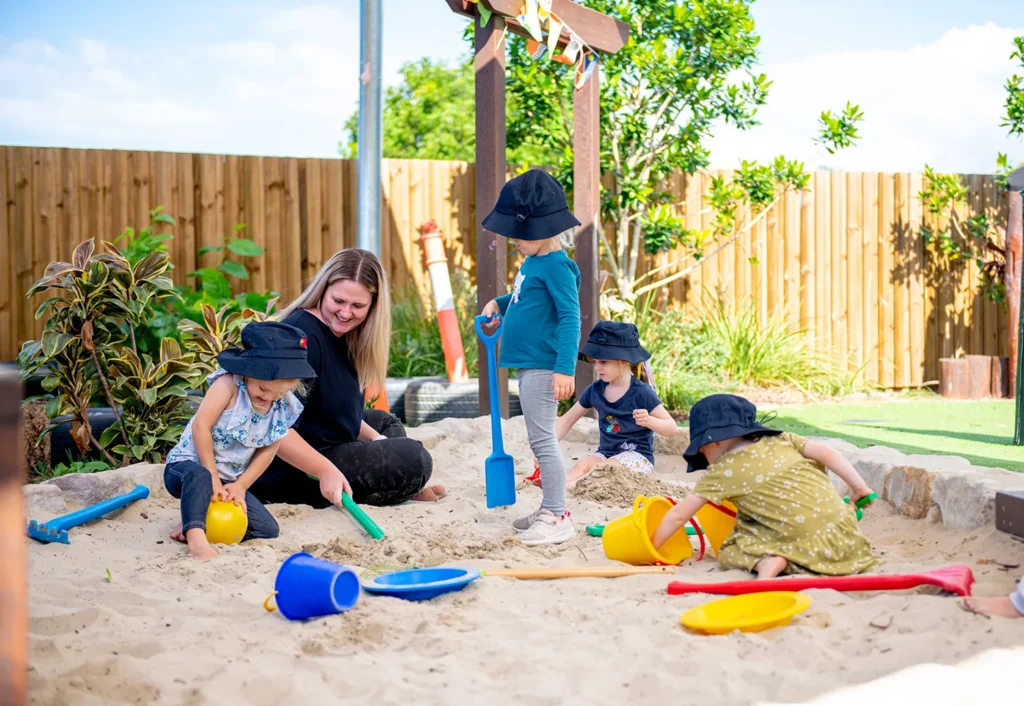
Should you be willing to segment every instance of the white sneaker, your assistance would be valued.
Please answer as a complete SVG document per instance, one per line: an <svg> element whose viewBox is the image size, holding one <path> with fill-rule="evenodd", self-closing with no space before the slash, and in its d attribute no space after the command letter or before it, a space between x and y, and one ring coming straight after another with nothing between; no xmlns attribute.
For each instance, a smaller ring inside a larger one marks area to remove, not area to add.
<svg viewBox="0 0 1024 706"><path fill-rule="evenodd" d="M540 511L533 525L520 536L520 541L525 545L556 544L564 542L575 536L575 531L568 512L558 518L550 511L545 509Z"/></svg>
<svg viewBox="0 0 1024 706"><path fill-rule="evenodd" d="M534 525L542 511L542 508L538 508L536 511L527 516L514 520L512 524L513 528L518 532L523 532L529 530Z"/></svg>

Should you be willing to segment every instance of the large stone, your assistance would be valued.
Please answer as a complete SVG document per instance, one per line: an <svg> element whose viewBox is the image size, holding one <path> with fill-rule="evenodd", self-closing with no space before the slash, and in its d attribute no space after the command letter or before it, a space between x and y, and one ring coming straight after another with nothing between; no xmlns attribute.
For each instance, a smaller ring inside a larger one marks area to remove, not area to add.
<svg viewBox="0 0 1024 706"><path fill-rule="evenodd" d="M674 437L664 437L655 433L655 455L671 455L681 457L690 443L690 438L689 431L684 428L679 428Z"/></svg>
<svg viewBox="0 0 1024 706"><path fill-rule="evenodd" d="M86 474L77 473L65 475L45 482L42 486L52 485L59 488L66 503L72 506L85 507L130 491L138 485L148 486L151 495L166 494L162 481L163 464L135 464L122 468Z"/></svg>
<svg viewBox="0 0 1024 706"><path fill-rule="evenodd" d="M24 507L26 519L42 522L66 513L68 509L60 488L54 485L44 483L42 484L33 484L24 486L23 492L24 498Z"/></svg>

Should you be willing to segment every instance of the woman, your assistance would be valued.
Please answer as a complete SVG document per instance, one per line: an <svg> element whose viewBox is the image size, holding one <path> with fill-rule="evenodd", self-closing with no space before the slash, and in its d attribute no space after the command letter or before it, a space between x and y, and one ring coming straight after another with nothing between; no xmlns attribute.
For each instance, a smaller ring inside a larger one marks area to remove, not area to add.
<svg viewBox="0 0 1024 706"><path fill-rule="evenodd" d="M432 471L432 459L420 442L407 438L399 419L385 412L365 409L364 389L384 389L391 331L389 287L381 264L376 256L366 250L346 249L335 254L296 300L281 313L282 320L306 332L307 361L316 373L304 400L305 410L281 443L276 460L249 490L263 503L309 504L315 507L340 506L343 489L358 503L389 505L412 499L432 501L445 496L445 489L438 485L426 487Z"/></svg>

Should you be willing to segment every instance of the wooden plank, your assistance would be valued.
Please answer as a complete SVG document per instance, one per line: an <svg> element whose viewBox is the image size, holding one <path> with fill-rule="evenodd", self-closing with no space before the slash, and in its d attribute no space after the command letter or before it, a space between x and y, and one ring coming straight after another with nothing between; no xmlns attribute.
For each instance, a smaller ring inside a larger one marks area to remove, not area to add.
<svg viewBox="0 0 1024 706"><path fill-rule="evenodd" d="M343 186L345 209L345 226L343 234L343 248L353 248L357 246L358 193L358 165L356 160L347 160L344 167Z"/></svg>
<svg viewBox="0 0 1024 706"><path fill-rule="evenodd" d="M9 158L16 148L0 145L0 252L7 255L0 260L0 271L3 275L0 279L0 360L11 361L16 359L19 348L16 335L14 322L22 305L21 298L16 293L15 285L16 279L13 275L15 245L16 241L10 224L12 200L9 185L13 185L10 175L11 162Z"/></svg>
<svg viewBox="0 0 1024 706"><path fill-rule="evenodd" d="M602 73L598 65L588 82L574 92L574 122L573 141L574 159L573 210L581 224L577 229L577 240L574 258L581 272L581 285L579 293L581 320L581 345L600 318L599 297L599 246L596 226L600 221L601 202L600 133L600 82ZM595 373L592 364L578 363L576 367L576 399L593 382ZM563 11L574 13L586 9L569 2L560 2ZM587 24L581 12L581 23ZM572 22L565 16L565 22Z"/></svg>
<svg viewBox="0 0 1024 706"><path fill-rule="evenodd" d="M814 261L815 283L814 293L815 307L813 325L815 329L816 343L818 349L824 351L831 350L832 342L831 317L832 268L831 253L830 192L830 180L828 172L818 171L814 173L813 226L813 238L815 253Z"/></svg>
<svg viewBox="0 0 1024 706"><path fill-rule="evenodd" d="M300 208L298 170L298 158L290 157L282 160L280 165L282 184L282 216L283 257L284 295L289 301L296 298L301 293L303 276L301 251Z"/></svg>
<svg viewBox="0 0 1024 706"><path fill-rule="evenodd" d="M175 239L178 243L178 260L174 262L175 281L186 282L186 275L196 270L196 210L193 155L180 153L174 155L176 175L176 196L174 217L177 223L175 231Z"/></svg>
<svg viewBox="0 0 1024 706"><path fill-rule="evenodd" d="M30 176L34 188L33 229L33 247L31 263L31 281L34 282L43 276L44 271L49 263L58 259L59 241L57 210L58 190L56 178L59 161L55 148L30 148L32 170ZM43 321L34 319L34 310L53 292L43 292L31 298L26 315L27 328L34 340L42 337Z"/></svg>
<svg viewBox="0 0 1024 706"><path fill-rule="evenodd" d="M13 272L14 291L22 305L15 308L16 317L12 320L13 328L16 338L16 346L19 350L24 342L33 338L34 323L24 296L38 277L34 269L34 248L35 240L33 215L35 199L32 179L33 163L32 147L19 147L14 149L12 169L8 198L13 201L13 216L10 228L10 237L14 243L12 262Z"/></svg>
<svg viewBox="0 0 1024 706"><path fill-rule="evenodd" d="M701 189L701 176L697 174L683 175L683 193L682 198L684 202L685 228L692 231L700 231L702 226L700 213L703 205L703 195ZM683 303L691 310L702 303L705 284L703 266L694 269L689 276L689 285L687 298ZM686 261L682 266L689 266L690 262ZM611 234L610 228L607 233Z"/></svg>
<svg viewBox="0 0 1024 706"><path fill-rule="evenodd" d="M148 225L148 221L144 223L136 222L134 216L134 193L133 189L135 152L116 150L104 154L111 168L110 190L104 199L108 225L102 232L86 229L81 238L98 236L100 240L113 241L123 234L128 227L143 229ZM118 242L118 248L127 246L127 239ZM84 163L79 162L80 170ZM84 193L79 189L79 194Z"/></svg>
<svg viewBox="0 0 1024 706"><path fill-rule="evenodd" d="M887 261L891 267L889 277L892 282L892 304L891 308L893 327L892 361L893 365L893 387L904 388L911 384L910 327L910 280L914 273L909 269L913 266L912 253L917 241L910 231L909 214L909 176L902 173L891 174L892 182L891 187L893 196L890 229L892 236L890 247L891 256Z"/></svg>
<svg viewBox="0 0 1024 706"><path fill-rule="evenodd" d="M177 193L178 189L176 169L176 161L173 154L165 152L153 152L150 161L152 171L151 176L151 192L153 197L152 208L163 207L162 213L174 217L177 210ZM183 243L177 236L177 228L165 223L158 223L154 232L159 233L169 233L175 236L172 240L165 242L172 263L181 262L185 256Z"/></svg>
<svg viewBox="0 0 1024 706"><path fill-rule="evenodd" d="M879 231L878 176L877 172L868 172L863 174L863 212L861 220L863 239L862 256L863 280L860 286L863 304L863 320L864 361L867 365L868 378L878 381L879 375Z"/></svg>
<svg viewBox="0 0 1024 706"><path fill-rule="evenodd" d="M847 295L848 257L846 213L847 175L840 172L831 172L830 177L831 209L830 218L832 270L831 295L832 310L831 314L832 346L836 359L848 367L850 363L848 333L848 302Z"/></svg>
<svg viewBox="0 0 1024 706"><path fill-rule="evenodd" d="M196 240L197 252L205 247L214 247L222 244L225 236L223 198L223 161L220 156L209 154L198 154L195 163L195 191L197 195L197 205ZM224 254L219 252L209 252L197 257L197 269L219 266Z"/></svg>
<svg viewBox="0 0 1024 706"><path fill-rule="evenodd" d="M321 171L323 160L309 158L299 161L300 210L303 251L303 285L310 283L324 263L323 246L322 194Z"/></svg>
<svg viewBox="0 0 1024 706"><path fill-rule="evenodd" d="M982 274L976 262L967 263L967 268L971 274L971 288L968 301L970 302L969 353L976 355L984 355L984 322L985 300L982 290ZM972 216L984 213L985 206L984 201L982 176L974 174L969 177L969 202L970 212ZM983 261L989 255L982 249L978 249Z"/></svg>
<svg viewBox="0 0 1024 706"><path fill-rule="evenodd" d="M291 301L293 293L287 291L284 258L285 249L283 243L284 187L282 173L282 159L275 157L262 157L264 197L263 229L265 234L266 252L265 262L268 284L271 289L280 293L282 302Z"/></svg>
<svg viewBox="0 0 1024 706"><path fill-rule="evenodd" d="M323 163L321 200L322 216L321 232L322 236L322 251L325 264L336 252L343 248L344 238L344 220L345 216L343 202L344 193L343 186L344 160L332 159Z"/></svg>
<svg viewBox="0 0 1024 706"><path fill-rule="evenodd" d="M926 382L938 379L938 357L935 345L935 324L932 299L932 289L926 282L926 250L919 232L922 224L923 208L918 195L923 187L921 174L904 174L907 184L907 198L908 228L907 232L908 246L906 250L909 259L907 268L910 273L908 294L910 319L909 326L909 357L911 386L920 386Z"/></svg>
<svg viewBox="0 0 1024 706"><path fill-rule="evenodd" d="M808 183L808 189L797 194L800 206L799 227L800 234L799 238L800 248L799 263L800 271L799 294L799 327L807 332L807 340L812 347L818 345L819 341L816 323L816 257L815 239L813 229L815 224L813 211L815 202L814 191L815 183L813 179Z"/></svg>
<svg viewBox="0 0 1024 706"><path fill-rule="evenodd" d="M265 251L263 257L252 259L247 265L250 272L250 284L253 292L263 293L269 290L280 294L280 290L274 289L275 285L270 279L268 268L271 256L268 250L268 243L264 221L264 199L265 195L263 165L263 158L258 156L246 156L240 164L242 189L241 196L243 200L241 219L247 226L243 233ZM283 309L289 302L282 298L278 304L278 310Z"/></svg>
<svg viewBox="0 0 1024 706"><path fill-rule="evenodd" d="M767 257L765 275L768 281L768 304L767 308L769 316L785 316L785 235L784 201L781 200L770 209L765 218L767 223L766 248Z"/></svg>
<svg viewBox="0 0 1024 706"><path fill-rule="evenodd" d="M755 255L754 249L754 229L747 226L751 221L749 206L742 209L742 215L743 230L734 247L735 269L736 273L735 288L735 295L737 303L742 302L745 307L754 307L753 294L751 289L752 265L749 259Z"/></svg>
<svg viewBox="0 0 1024 706"><path fill-rule="evenodd" d="M58 215L60 234L60 241L59 260L70 261L75 246L82 240L81 225L78 202L79 161L75 150L69 149L60 149L60 165ZM4 178L0 169L0 179ZM0 252L8 252L1 249Z"/></svg>
<svg viewBox="0 0 1024 706"><path fill-rule="evenodd" d="M877 335L880 384L887 389L895 387L895 263L895 257L900 235L896 221L895 196L895 176L890 173L879 173L877 183L877 197L878 209L877 232L878 287L877 294Z"/></svg>
<svg viewBox="0 0 1024 706"><path fill-rule="evenodd" d="M863 184L864 178L862 173L847 173L847 201L846 205L847 221L846 229L847 247L847 329L848 345L854 367L860 368L865 362L864 321L864 301L862 292L864 279L863 260L863 218L864 214L863 201ZM873 371L865 369L864 374L865 381L873 382L875 377Z"/></svg>
<svg viewBox="0 0 1024 706"><path fill-rule="evenodd" d="M396 234L403 233L414 233L416 226L410 221L410 185L409 164L407 160L400 161L396 160L389 166L388 172L390 193L389 202L389 210ZM392 283L395 289L408 286L407 271L403 268L392 272ZM418 253L419 261L422 262L422 253ZM417 239L416 247L421 249Z"/></svg>
<svg viewBox="0 0 1024 706"><path fill-rule="evenodd" d="M134 227L138 230L145 228L149 225L150 221L149 211L155 207L151 186L152 170L151 159L152 153L144 151L135 151L132 156L133 176L130 193L129 215L133 220Z"/></svg>
<svg viewBox="0 0 1024 706"><path fill-rule="evenodd" d="M800 231L800 195L791 191L785 195L783 202L784 242L784 269L778 273L783 278L784 286L785 312L791 331L800 328L801 268Z"/></svg>
<svg viewBox="0 0 1024 706"><path fill-rule="evenodd" d="M480 216L493 207L504 181L506 168L505 85L505 57L504 22L493 15L484 27L474 22L475 49L474 66L475 75L476 181L476 198ZM484 231L480 222L482 218L477 218L477 259L478 311L494 297L507 292L507 259L505 247L498 247L498 236ZM490 414L487 366L480 366L479 383L479 407L481 415ZM497 387L501 398L499 408L502 417L508 418L507 375L500 368ZM479 361L485 361L487 354L482 342L478 342Z"/></svg>
<svg viewBox="0 0 1024 706"><path fill-rule="evenodd" d="M720 262L718 256L713 257L706 257L701 268L704 288L702 299L704 306L713 306L722 298L722 284L720 270ZM701 201L700 230L711 231L713 224L713 215L707 207L706 197L712 178L718 174L699 174L700 181L699 192L702 197Z"/></svg>

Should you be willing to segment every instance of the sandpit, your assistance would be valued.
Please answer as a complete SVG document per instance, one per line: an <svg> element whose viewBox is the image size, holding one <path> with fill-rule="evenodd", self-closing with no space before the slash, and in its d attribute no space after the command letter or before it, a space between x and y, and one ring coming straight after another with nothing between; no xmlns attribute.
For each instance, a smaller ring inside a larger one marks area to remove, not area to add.
<svg viewBox="0 0 1024 706"><path fill-rule="evenodd" d="M541 490L521 485L517 507L487 510L481 481L483 460L490 452L488 421L447 421L411 432L426 441L435 459L435 481L445 483L452 494L440 503L368 509L389 536L375 544L340 510L270 505L281 526L281 538L224 548L218 560L198 564L166 536L177 518L177 502L163 491L155 468L138 471L151 482L152 497L109 517L71 531L71 546L30 544L30 692L32 704L89 706L95 704L376 704L649 704L862 703L873 680L882 680L868 702L889 704L878 693L895 697L900 670L913 667L906 703L965 703L942 682L943 666L996 656L998 666L975 682L966 670L954 672L979 701L1018 679L1024 660L1024 621L990 619L963 612L957 599L926 589L905 592L844 594L829 590L811 591L812 607L786 627L763 633L705 637L688 634L679 625L680 614L709 596L667 597L665 576L527 582L486 576L462 591L419 604L364 594L352 612L299 625L262 609L280 562L297 550L355 566L363 576L414 565L487 567L607 565L599 539L587 536L582 528L623 515L636 487L618 493L614 476L598 475L579 485L569 497L578 537L559 547L527 548L516 543L508 523L539 505ZM879 502L864 518L863 528L884 561L881 572L910 571L966 562L975 571L977 595L1006 594L1024 571L1024 545L991 528L947 529L933 520L908 518ZM679 456L660 455L655 480L641 492L672 490L681 497L692 483ZM533 470L521 419L506 424L506 445L523 477ZM721 572L712 558L677 569L680 580L745 579L741 572ZM30 503L31 517L47 520L71 493L47 490ZM591 451L587 433L574 433L563 447L569 460Z"/></svg>

